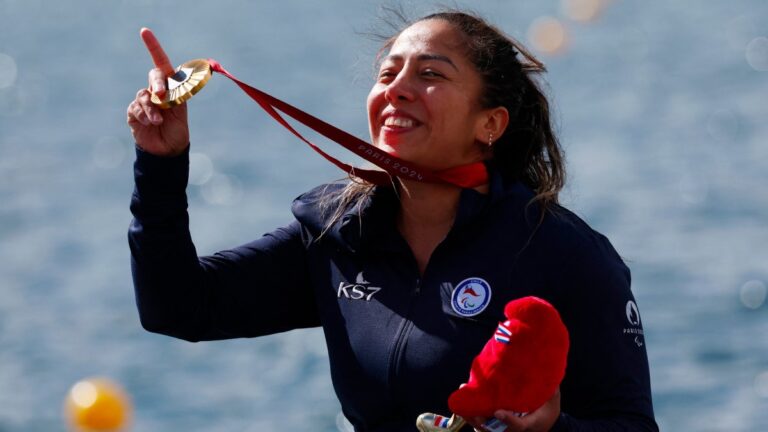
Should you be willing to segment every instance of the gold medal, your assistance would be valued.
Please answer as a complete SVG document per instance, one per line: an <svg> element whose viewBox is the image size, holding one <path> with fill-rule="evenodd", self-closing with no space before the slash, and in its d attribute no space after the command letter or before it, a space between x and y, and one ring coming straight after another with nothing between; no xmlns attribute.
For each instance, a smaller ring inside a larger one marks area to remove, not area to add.
<svg viewBox="0 0 768 432"><path fill-rule="evenodd" d="M186 62L177 68L175 74L167 78L167 89L165 98L161 100L154 94L151 95L151 101L155 104L165 109L184 103L205 86L212 74L210 65L206 59L197 59Z"/></svg>

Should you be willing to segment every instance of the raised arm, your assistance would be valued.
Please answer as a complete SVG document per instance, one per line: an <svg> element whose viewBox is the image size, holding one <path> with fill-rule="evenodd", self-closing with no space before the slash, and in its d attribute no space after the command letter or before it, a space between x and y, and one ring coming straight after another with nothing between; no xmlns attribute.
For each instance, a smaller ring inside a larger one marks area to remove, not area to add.
<svg viewBox="0 0 768 432"><path fill-rule="evenodd" d="M306 269L301 227L296 222L242 246L210 256L199 258L189 232L186 193L189 159L189 137L185 103L166 110L151 104L149 89L141 89L128 108L128 122L137 144L137 157L134 167L136 187L130 204L134 217L128 233L136 298L142 324L148 330L192 341L254 336L292 329L319 325L315 304ZM170 61L151 31L143 28L141 34L156 67L149 72L149 86L154 93L164 93L166 76L173 71Z"/></svg>
<svg viewBox="0 0 768 432"><path fill-rule="evenodd" d="M258 336L292 329L319 325L315 303L306 269L304 244L301 229L297 222L276 230L248 244L210 256L198 257L188 229L187 199L185 192L188 162L187 153L171 158L155 156L137 149L137 159L134 166L136 186L131 203L133 217L128 234L136 299L142 325L148 330L192 341Z"/></svg>

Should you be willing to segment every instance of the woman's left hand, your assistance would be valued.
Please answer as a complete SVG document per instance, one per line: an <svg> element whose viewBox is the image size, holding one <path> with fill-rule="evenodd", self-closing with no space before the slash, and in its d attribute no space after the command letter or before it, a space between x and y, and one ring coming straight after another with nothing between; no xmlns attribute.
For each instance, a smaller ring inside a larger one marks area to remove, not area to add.
<svg viewBox="0 0 768 432"><path fill-rule="evenodd" d="M494 416L508 426L505 432L544 432L548 431L553 427L559 416L560 412L560 392L559 386L552 398L539 408L523 417L518 417L513 412L505 410L497 410ZM466 421L474 427L476 431L483 431L487 430L482 425L488 420L479 417L471 421Z"/></svg>

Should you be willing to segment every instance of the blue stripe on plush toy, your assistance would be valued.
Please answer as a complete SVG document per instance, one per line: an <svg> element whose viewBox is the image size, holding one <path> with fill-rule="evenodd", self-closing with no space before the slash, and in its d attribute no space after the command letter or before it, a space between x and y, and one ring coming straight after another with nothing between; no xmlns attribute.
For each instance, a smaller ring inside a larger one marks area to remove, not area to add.
<svg viewBox="0 0 768 432"><path fill-rule="evenodd" d="M501 323L500 323L497 328L497 333L501 333L506 336L511 336L512 334L512 332Z"/></svg>

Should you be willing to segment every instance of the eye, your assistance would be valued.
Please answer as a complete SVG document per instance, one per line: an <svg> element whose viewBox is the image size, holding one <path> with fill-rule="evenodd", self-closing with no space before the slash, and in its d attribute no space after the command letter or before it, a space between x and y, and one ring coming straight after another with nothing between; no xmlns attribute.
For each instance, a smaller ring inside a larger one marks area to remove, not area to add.
<svg viewBox="0 0 768 432"><path fill-rule="evenodd" d="M423 77L432 78L442 78L443 76L442 74L432 69L426 69L421 73Z"/></svg>
<svg viewBox="0 0 768 432"><path fill-rule="evenodd" d="M391 81L396 76L396 72L390 69L384 69L379 72L377 77L378 81L382 82Z"/></svg>

